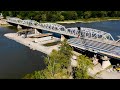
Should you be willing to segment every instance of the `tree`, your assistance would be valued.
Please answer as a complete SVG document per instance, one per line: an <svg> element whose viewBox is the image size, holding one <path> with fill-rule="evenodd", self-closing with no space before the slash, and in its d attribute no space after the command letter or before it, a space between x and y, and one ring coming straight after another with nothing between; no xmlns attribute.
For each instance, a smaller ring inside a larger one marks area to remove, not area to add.
<svg viewBox="0 0 120 90"><path fill-rule="evenodd" d="M46 14L42 14L41 19L42 21L46 21L47 17L46 19Z"/></svg>
<svg viewBox="0 0 120 90"><path fill-rule="evenodd" d="M84 18L86 19L90 18L92 14L91 11L85 11L84 14Z"/></svg>
<svg viewBox="0 0 120 90"><path fill-rule="evenodd" d="M23 78L26 79L60 79L65 78L63 79L68 78L69 78L69 75L67 73L67 69L62 67L62 65L58 62L62 59L61 56L58 51L54 50L53 50L51 54L47 57L45 59L45 64L47 65L46 68L46 69L40 71L36 71L32 74L28 74Z"/></svg>
<svg viewBox="0 0 120 90"><path fill-rule="evenodd" d="M75 79L89 79L88 70L90 68L92 68L93 64L92 65L92 60L91 60L87 57L84 55L80 55L79 57L78 55L78 58L77 62L78 60L78 65L75 69L74 71L75 75Z"/></svg>
<svg viewBox="0 0 120 90"><path fill-rule="evenodd" d="M64 16L62 15L60 15L59 19L60 21L64 21Z"/></svg>
<svg viewBox="0 0 120 90"><path fill-rule="evenodd" d="M45 71L43 70L39 71L35 71L34 73L25 75L26 76L22 79L46 79L46 78L43 72Z"/></svg>
<svg viewBox="0 0 120 90"><path fill-rule="evenodd" d="M107 15L107 11L101 11L101 17L106 17Z"/></svg>
<svg viewBox="0 0 120 90"><path fill-rule="evenodd" d="M65 18L65 20L75 20L79 17L78 16L76 11L65 11L61 13Z"/></svg>
<svg viewBox="0 0 120 90"><path fill-rule="evenodd" d="M8 17L9 15L8 11L2 11L2 13L4 17L5 19L7 15Z"/></svg>
<svg viewBox="0 0 120 90"><path fill-rule="evenodd" d="M40 71L36 71L32 74L28 74L23 78L28 79L69 79L71 75L69 72L69 68L71 65L71 58L73 54L72 52L73 50L69 45L65 39L62 43L61 41L61 46L59 50L57 51L58 50L53 50L49 56L45 58L46 69L45 67L45 69ZM76 67L75 68L73 72L75 77L73 78L78 79L88 79L89 77L87 70L92 67L92 61L87 57L83 55L80 55L78 58L78 66Z"/></svg>
<svg viewBox="0 0 120 90"><path fill-rule="evenodd" d="M68 68L70 64L70 60L73 54L73 52L72 54L73 48L68 44L66 38L65 40L61 42L61 44L60 51L59 51L61 55L62 57L63 55L63 60L62 58L61 63L63 66ZM65 60L64 61L64 59L65 59Z"/></svg>
<svg viewBox="0 0 120 90"><path fill-rule="evenodd" d="M69 78L68 69L67 71L69 64L70 66L70 59L72 54L72 50L70 46L68 45L66 41L62 42L61 41L61 45L60 50L56 51L58 50L53 50L49 56L45 58L45 60L46 68L43 70L34 72L31 76L31 74L27 74L25 77L25 78L29 79L27 78L34 79L32 78L37 79L43 78L42 79L44 78L51 79L60 79L65 78L63 79Z"/></svg>
<svg viewBox="0 0 120 90"><path fill-rule="evenodd" d="M77 11L78 17L79 18L83 18L84 14L84 11Z"/></svg>

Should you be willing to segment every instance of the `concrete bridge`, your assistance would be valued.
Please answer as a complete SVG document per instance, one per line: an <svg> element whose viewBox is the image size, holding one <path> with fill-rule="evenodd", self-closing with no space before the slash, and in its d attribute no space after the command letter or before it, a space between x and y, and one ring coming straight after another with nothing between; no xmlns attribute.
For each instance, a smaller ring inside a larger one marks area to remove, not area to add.
<svg viewBox="0 0 120 90"><path fill-rule="evenodd" d="M73 38L68 39L68 43L73 47L83 50L93 52L97 55L98 54L102 54L100 55L104 56L120 59L120 40L115 41L113 37L112 38L111 34L100 30L90 28L80 27L72 28L74 27L70 28L66 28L66 27L59 24L53 23L40 23L34 20L23 20L19 18L13 17L7 17L7 22L13 25L15 25L19 28L20 27L32 28L36 31L42 32L42 30L43 30L56 33L63 35L66 37L72 36ZM108 60L107 58L106 60Z"/></svg>

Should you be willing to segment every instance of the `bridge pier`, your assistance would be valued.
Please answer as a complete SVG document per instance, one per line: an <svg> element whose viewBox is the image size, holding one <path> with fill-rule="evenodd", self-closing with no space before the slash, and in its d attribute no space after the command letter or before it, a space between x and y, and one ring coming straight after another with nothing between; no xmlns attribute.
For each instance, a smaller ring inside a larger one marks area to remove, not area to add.
<svg viewBox="0 0 120 90"><path fill-rule="evenodd" d="M69 36L65 35L61 35L61 41L64 41L65 39L69 39Z"/></svg>
<svg viewBox="0 0 120 90"><path fill-rule="evenodd" d="M65 39L64 35L61 35L61 41L64 41Z"/></svg>
<svg viewBox="0 0 120 90"><path fill-rule="evenodd" d="M104 69L111 65L110 61L109 60L111 59L106 56L104 56L100 59L104 60L102 62L102 69Z"/></svg>
<svg viewBox="0 0 120 90"><path fill-rule="evenodd" d="M17 25L18 30L19 29L21 29L23 28L19 25Z"/></svg>
<svg viewBox="0 0 120 90"><path fill-rule="evenodd" d="M37 29L35 29L35 34L39 34L39 33Z"/></svg>
<svg viewBox="0 0 120 90"><path fill-rule="evenodd" d="M92 58L94 66L95 65L99 63L98 61L99 59L98 60L97 55L93 55L95 56Z"/></svg>

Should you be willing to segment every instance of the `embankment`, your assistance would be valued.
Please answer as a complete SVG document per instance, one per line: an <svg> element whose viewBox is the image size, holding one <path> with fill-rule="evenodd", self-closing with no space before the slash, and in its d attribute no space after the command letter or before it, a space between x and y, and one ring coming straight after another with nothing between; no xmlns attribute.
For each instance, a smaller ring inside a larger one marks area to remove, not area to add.
<svg viewBox="0 0 120 90"><path fill-rule="evenodd" d="M16 41L17 42L29 47L31 49L36 50L42 52L46 54L50 54L51 50L49 47L46 47L38 43L33 42L28 38L23 38L20 36L19 36L15 33L8 33L3 35L8 38Z"/></svg>

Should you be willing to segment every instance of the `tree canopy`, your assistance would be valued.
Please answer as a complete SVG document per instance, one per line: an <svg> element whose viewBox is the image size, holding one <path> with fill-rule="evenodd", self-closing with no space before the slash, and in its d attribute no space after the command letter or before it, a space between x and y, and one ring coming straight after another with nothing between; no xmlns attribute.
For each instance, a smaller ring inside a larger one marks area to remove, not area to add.
<svg viewBox="0 0 120 90"><path fill-rule="evenodd" d="M86 19L93 18L108 17L120 17L120 11L1 11L4 17L8 16L21 18L22 19L33 19L37 21L52 21L52 22L56 21L71 20L82 19L82 18Z"/></svg>

